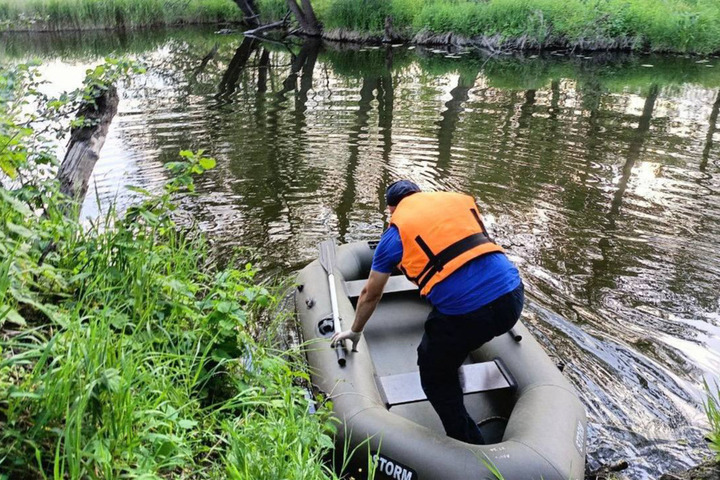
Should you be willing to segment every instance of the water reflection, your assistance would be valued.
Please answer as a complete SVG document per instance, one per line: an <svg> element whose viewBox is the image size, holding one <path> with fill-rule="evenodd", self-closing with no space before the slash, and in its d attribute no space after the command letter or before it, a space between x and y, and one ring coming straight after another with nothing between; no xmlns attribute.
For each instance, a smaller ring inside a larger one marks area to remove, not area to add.
<svg viewBox="0 0 720 480"><path fill-rule="evenodd" d="M526 322L548 351L566 364L566 375L578 387L590 418L590 465L624 459L631 463L630 478L655 478L662 472L699 462L703 454L702 431L706 426L701 405L703 376L712 381L720 370L720 302L716 287L720 282L717 234L720 230L720 152L717 146L720 78L712 72L720 63L697 64L695 58L618 56L518 58L466 56L462 59L392 47L352 49L310 41L289 46L202 32L181 31L82 42L64 39L55 50L45 42L12 40L0 52L11 57L40 52L45 57L91 61L121 47L144 56L151 67L148 74L123 89L123 103L94 176L102 199L114 197L118 184L133 183L156 189L164 178L160 164L174 159L179 148L204 148L218 158L218 167L199 181L200 196L183 199L183 213L211 235L221 249L240 244L258 249L268 272L288 274L316 256L316 244L330 234L344 241L376 238L387 220L382 201L384 186L399 176L412 178L427 189L460 189L476 196L495 235L519 265L528 286L530 300ZM84 210L91 215L95 208L88 200ZM121 191L119 201L127 203L130 197Z"/></svg>

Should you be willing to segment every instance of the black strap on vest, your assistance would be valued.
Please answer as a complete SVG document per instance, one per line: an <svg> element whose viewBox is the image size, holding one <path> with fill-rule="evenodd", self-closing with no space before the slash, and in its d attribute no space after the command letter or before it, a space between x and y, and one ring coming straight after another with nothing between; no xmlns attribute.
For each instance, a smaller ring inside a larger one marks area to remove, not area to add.
<svg viewBox="0 0 720 480"><path fill-rule="evenodd" d="M419 274L415 277L408 276L405 269L401 268L404 274L422 290L432 277L443 270L444 266L457 257L477 246L490 242L486 234L482 233L476 233L462 239L447 247L437 254L434 254L430 248L420 236L416 236L415 240L423 251L428 257L428 262Z"/></svg>

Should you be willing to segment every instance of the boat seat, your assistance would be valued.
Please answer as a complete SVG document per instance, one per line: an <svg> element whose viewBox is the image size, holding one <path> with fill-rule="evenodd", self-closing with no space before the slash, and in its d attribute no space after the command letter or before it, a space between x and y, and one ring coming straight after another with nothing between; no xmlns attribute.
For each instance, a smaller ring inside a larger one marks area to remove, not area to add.
<svg viewBox="0 0 720 480"><path fill-rule="evenodd" d="M393 276L390 276L383 291L384 294L410 291L414 290L417 291L418 287L407 279L404 275L397 275ZM345 282L346 291L349 298L353 299L359 297L360 293L367 282L367 279L349 281Z"/></svg>
<svg viewBox="0 0 720 480"><path fill-rule="evenodd" d="M395 275L389 277L382 294L418 291L418 286L411 282L403 275ZM366 283L367 283L367 279L357 280L344 282L345 289L348 297L351 299L357 299ZM522 341L522 336L516 333L516 332L513 328L508 332L516 343Z"/></svg>
<svg viewBox="0 0 720 480"><path fill-rule="evenodd" d="M517 383L505 366L501 359L497 358L493 361L463 365L459 370L460 383L464 394L471 394L486 391L504 389L508 388L513 389L517 388ZM377 378L378 386L388 408L398 405L420 402L427 399L421 385L419 372L411 372L386 376Z"/></svg>

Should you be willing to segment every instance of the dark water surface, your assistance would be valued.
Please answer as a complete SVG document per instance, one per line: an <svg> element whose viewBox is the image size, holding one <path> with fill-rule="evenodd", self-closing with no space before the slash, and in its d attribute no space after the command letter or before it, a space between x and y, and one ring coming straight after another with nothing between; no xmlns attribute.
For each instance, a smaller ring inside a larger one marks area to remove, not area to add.
<svg viewBox="0 0 720 480"><path fill-rule="evenodd" d="M581 394L589 415L589 465L628 460L627 478L655 478L665 471L694 465L709 454L702 438L707 425L703 409L703 380L718 381L720 369L720 127L720 59L670 56L546 54L521 58L394 47L355 49L309 42L288 47L199 30L121 34L110 33L0 37L0 60L43 59L50 92L78 87L85 68L113 52L142 57L150 66L148 73L121 88L121 106L93 178L104 205L114 198L123 206L134 200L126 183L157 190L167 176L162 164L176 159L179 149L204 149L218 159L218 167L199 180L200 197L183 199L183 215L199 224L221 248L249 245L261 254L266 272L290 274L317 256L317 244L330 234L344 241L377 239L387 219L381 196L387 183L408 176L426 189L458 189L476 196L493 233L519 267L529 292L525 321L550 353L566 364L565 373ZM93 197L86 202L85 214L98 215Z"/></svg>

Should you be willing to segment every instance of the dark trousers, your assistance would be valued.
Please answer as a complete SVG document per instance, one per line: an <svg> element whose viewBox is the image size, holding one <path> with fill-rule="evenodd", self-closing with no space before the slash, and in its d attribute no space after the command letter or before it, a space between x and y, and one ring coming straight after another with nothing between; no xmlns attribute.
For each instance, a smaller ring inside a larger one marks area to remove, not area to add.
<svg viewBox="0 0 720 480"><path fill-rule="evenodd" d="M519 287L475 311L461 315L445 315L433 308L425 324L425 332L418 349L418 363L422 387L428 399L438 414L448 436L472 444L480 444L484 443L481 433L477 425L470 417L463 403L463 395L458 376L458 370L468 354L493 338L509 331L520 317L524 300L524 288L522 283Z"/></svg>

